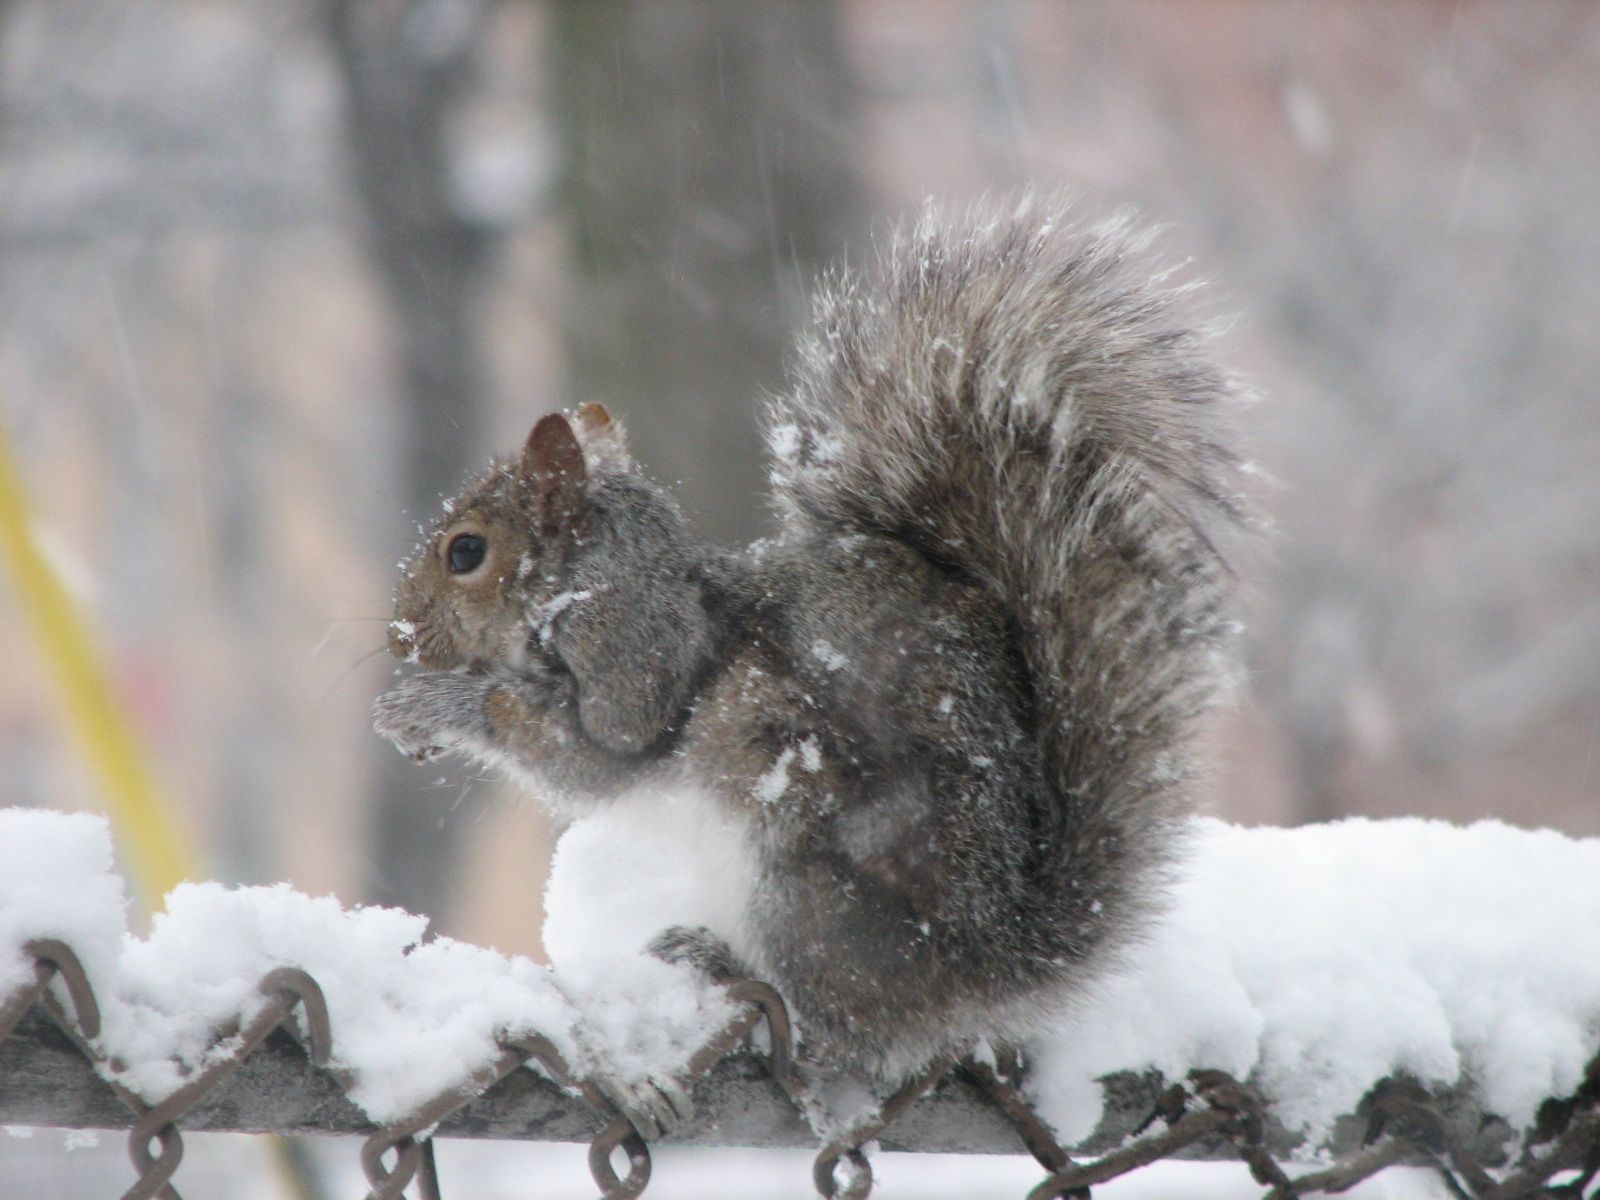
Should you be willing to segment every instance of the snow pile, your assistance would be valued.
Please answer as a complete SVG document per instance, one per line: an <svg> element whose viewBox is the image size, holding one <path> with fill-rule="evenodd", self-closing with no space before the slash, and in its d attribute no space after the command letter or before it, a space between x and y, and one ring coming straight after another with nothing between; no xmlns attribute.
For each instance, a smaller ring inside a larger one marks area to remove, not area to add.
<svg viewBox="0 0 1600 1200"><path fill-rule="evenodd" d="M1086 1139L1102 1117L1102 1076L1157 1069L1172 1080L1202 1066L1255 1077L1285 1123L1316 1142L1380 1077L1404 1069L1429 1084L1469 1083L1486 1108L1525 1128L1542 1098L1571 1093L1600 1040L1600 842L1486 822L1466 828L1420 819L1356 820L1299 829L1244 829L1207 819L1196 821L1191 856L1179 873L1167 918L1113 975L1062 1015L1059 1030L1030 1046L1033 1097L1068 1142ZM573 824L558 847L547 894L546 944L561 975L603 995L619 978L646 979L641 950L653 935L672 924L707 926L740 947L740 904L752 880L742 827L692 795L631 797ZM663 1044L657 1071L679 1047ZM681 1020L697 1037L691 1012Z"/></svg>
<svg viewBox="0 0 1600 1200"><path fill-rule="evenodd" d="M121 1064L115 1077L151 1102L176 1090L189 1072L230 1048L212 1041L217 1027L248 1022L266 1002L256 989L261 977L278 966L301 966L317 980L327 1001L333 1037L332 1067L350 1073L352 1099L379 1123L407 1114L423 1101L466 1081L496 1058L495 1033L543 1032L579 1068L591 1067L577 1038L575 1012L546 968L444 938L423 944L424 920L395 909L344 909L333 899L307 897L284 886L233 889L211 884L184 884L171 893L148 938L128 935L122 883L112 874L109 830L101 817L0 808L0 996L31 980L32 971L20 948L30 937L60 936L81 955L103 1015L98 1051Z"/></svg>
<svg viewBox="0 0 1600 1200"><path fill-rule="evenodd" d="M371 907L346 910L333 898L305 896L284 885L236 889L206 882L175 888L147 938L126 940L113 1004L107 1004L101 1048L129 1065L117 1078L148 1098L168 1094L182 1084L183 1070L201 1065L220 1049L207 1044L212 1031L232 1019L249 1020L265 1004L255 985L266 973L280 966L300 966L318 982L327 1004L332 1032L332 1067L351 1075L350 1098L377 1122L399 1118L481 1070L499 1055L495 1034L544 1033L570 1061L581 1055L574 1036L575 1014L547 970L532 962L443 938L424 943L425 919L399 910Z"/></svg>
<svg viewBox="0 0 1600 1200"><path fill-rule="evenodd" d="M77 954L93 982L113 974L126 921L127 900L121 880L113 874L112 847L104 819L86 814L64 814L32 809L0 808L0 998L34 982L33 960L23 954L22 945L34 938L57 938L69 944Z"/></svg>
<svg viewBox="0 0 1600 1200"><path fill-rule="evenodd" d="M1486 822L1463 828L1432 820L1349 821L1298 829L1241 829L1204 819L1163 925L1115 976L1077 1006L1056 1034L1035 1045L1035 1093L1043 1112L1069 1141L1088 1136L1101 1115L1100 1075L1154 1068L1175 1079L1193 1067L1217 1067L1243 1077L1252 1072L1285 1123L1315 1141L1381 1077L1402 1068L1429 1085L1470 1083L1484 1107L1525 1128L1543 1097L1571 1093L1600 1043L1600 842Z"/></svg>
<svg viewBox="0 0 1600 1200"><path fill-rule="evenodd" d="M1193 1067L1217 1067L1258 1081L1286 1123L1316 1140L1379 1078L1401 1068L1431 1085L1470 1084L1483 1107L1525 1127L1543 1098L1572 1092L1600 1041L1600 842L1486 823L1464 828L1417 820L1358 821L1295 830L1243 829L1201 820L1166 919L1124 964L1063 1016L1058 1031L1030 1048L1036 1102L1069 1142L1086 1138L1101 1118L1101 1076L1154 1069L1176 1080ZM81 954L103 1009L102 1053L125 1063L120 1079L154 1101L219 1049L208 1041L218 1027L259 1012L258 979L278 965L302 966L322 985L330 1010L336 1066L354 1079L353 1100L383 1122L468 1079L495 1059L494 1034L536 1031L550 1037L578 1071L634 1081L666 1078L734 1014L718 989L644 954L647 941L670 924L707 925L741 949L741 903L752 882L746 830L703 797L638 795L572 824L559 845L548 891L546 941L561 977L531 962L444 939L422 944L423 919L395 910L343 907L287 889L191 884L175 889L147 939L128 936L122 883L112 874L108 829L99 818L0 808L0 997L32 980L21 945L31 937L61 937Z"/></svg>
<svg viewBox="0 0 1600 1200"><path fill-rule="evenodd" d="M738 945L743 903L752 881L743 827L710 798L688 789L667 793L648 791L627 795L570 825L557 844L545 897L544 946L566 989L626 1080L662 1079L679 1071L690 1054L736 1014L719 989L706 984L688 967L666 965L645 953L651 939L673 925L708 927Z"/></svg>

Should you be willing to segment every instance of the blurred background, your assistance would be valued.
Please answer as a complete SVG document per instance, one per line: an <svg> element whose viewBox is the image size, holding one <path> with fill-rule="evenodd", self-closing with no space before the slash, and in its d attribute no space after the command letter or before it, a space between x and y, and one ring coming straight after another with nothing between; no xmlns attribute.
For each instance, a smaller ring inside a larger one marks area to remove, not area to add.
<svg viewBox="0 0 1600 1200"><path fill-rule="evenodd" d="M84 605L123 702L211 876L405 904L433 915L442 931L536 953L546 835L536 803L454 768L416 768L371 734L366 710L393 670L380 648L396 564L445 494L549 409L599 398L628 419L639 455L717 539L749 539L766 525L755 400L783 382L784 356L814 275L923 203L1031 187L1076 189L1091 210L1131 205L1166 228L1166 250L1213 283L1207 311L1235 317L1223 352L1263 395L1245 430L1276 531L1245 565L1251 686L1222 727L1212 809L1238 821L1301 822L1352 813L1490 817L1600 834L1600 9L1588 4L1133 3L441 0L0 0L0 414L32 503L36 539ZM0 620L0 785L5 803L94 808L102 803L52 700L52 673L25 621Z"/></svg>
<svg viewBox="0 0 1600 1200"><path fill-rule="evenodd" d="M1357 814L1490 818L1600 834L1600 7L1584 2L1468 3L821 0L0 0L0 421L31 499L35 538L89 616L116 691L210 877L408 905L446 933L537 955L548 832L536 804L490 778L408 763L370 732L367 710L393 669L380 650L396 564L445 493L548 410L598 398L628 420L637 454L718 540L748 539L766 526L755 399L783 382L784 354L820 267L865 256L875 230L922 205L1029 187L1075 189L1091 211L1130 205L1164 227L1167 252L1213 283L1207 312L1234 315L1223 353L1262 394L1245 430L1275 532L1243 568L1248 598L1250 686L1218 728L1211 810L1235 821L1293 823ZM104 803L60 715L50 664L0 567L0 802L96 810Z"/></svg>

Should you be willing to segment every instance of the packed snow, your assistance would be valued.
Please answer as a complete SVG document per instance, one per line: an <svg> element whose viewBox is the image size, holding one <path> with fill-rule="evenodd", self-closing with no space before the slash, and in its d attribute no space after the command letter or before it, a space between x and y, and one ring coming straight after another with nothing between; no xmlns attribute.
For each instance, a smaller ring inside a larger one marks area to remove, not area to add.
<svg viewBox="0 0 1600 1200"><path fill-rule="evenodd" d="M113 975L119 954L127 904L122 881L114 875L110 838L104 820L97 816L10 807L0 808L0 998L34 982L33 961L23 954L22 945L34 938L57 938L72 946L93 980Z"/></svg>
<svg viewBox="0 0 1600 1200"><path fill-rule="evenodd" d="M123 883L113 874L109 828L99 817L0 808L0 997L32 981L32 968L21 948L30 937L60 937L80 954L101 1007L100 1053L120 1064L114 1078L150 1101L172 1093L195 1070L231 1048L213 1039L218 1027L249 1022L266 1002L256 988L263 975L282 965L307 970L322 988L333 1033L332 1067L350 1077L350 1098L378 1123L406 1116L425 1101L467 1081L497 1058L496 1034L544 1033L578 1071L640 1078L665 1058L661 1043L691 1036L658 1016L651 1003L699 1010L704 987L687 970L657 964L652 989L603 1006L632 1017L611 1019L615 1045L653 1048L654 1058L616 1062L583 1029L579 1012L547 967L446 938L424 941L425 919L399 910L374 907L343 908L334 898L305 896L286 886L229 888L215 883L189 883L172 890L146 938L128 933Z"/></svg>
<svg viewBox="0 0 1600 1200"><path fill-rule="evenodd" d="M1092 994L1035 1052L1039 1068L1034 1085L1044 1113L1069 1140L1087 1136L1100 1117L1099 1075L1155 1067L1172 1079L1199 1065L1254 1077L1283 1121L1315 1142L1382 1076L1402 1068L1428 1084L1471 1083L1483 1107L1525 1128L1543 1098L1572 1092L1600 1041L1600 841L1483 822L1466 827L1418 819L1354 820L1296 829L1241 829L1213 820L1198 821L1195 842L1163 924L1120 973Z"/></svg>
<svg viewBox="0 0 1600 1200"><path fill-rule="evenodd" d="M1483 1106L1524 1127L1542 1098L1571 1092L1600 1042L1600 967L1592 943L1600 924L1600 842L1485 822L1465 828L1420 820L1352 821L1295 830L1243 829L1201 820L1163 924L1031 1050L1034 1098L1068 1141L1084 1138L1100 1119L1100 1076L1154 1068L1173 1078L1202 1065L1253 1077L1288 1125L1316 1138L1381 1076L1402 1068L1430 1084L1470 1083ZM375 1121L392 1119L470 1076L494 1058L496 1032L543 1032L582 1070L606 1070L629 1079L666 1077L731 1014L717 990L642 953L651 936L671 924L706 925L738 947L751 866L746 831L702 797L638 796L574 823L558 845L548 896L547 944L556 970L443 938L424 942L422 918L386 908L349 908L288 889L188 884L175 890L145 938L128 934L123 886L112 872L109 832L99 817L0 808L0 997L32 980L21 946L31 937L61 937L81 954L104 1010L100 1050L126 1064L120 1079L153 1101L214 1052L210 1031L258 1011L257 980L276 965L303 966L325 989L338 1067L354 1079L353 1097Z"/></svg>
<svg viewBox="0 0 1600 1200"><path fill-rule="evenodd" d="M372 907L345 909L333 898L305 896L285 886L241 888L202 883L176 887L146 938L126 938L112 1004L106 1005L102 1047L129 1065L120 1080L149 1098L175 1090L184 1079L173 1059L187 1067L200 1065L211 1052L208 1033L229 1019L250 1020L263 1004L255 985L276 966L301 966L321 985L333 1033L331 1066L352 1075L351 1098L377 1122L401 1117L490 1064L499 1055L495 1034L544 1033L571 1060L580 1056L574 1012L545 967L445 938L424 942L425 919L396 909Z"/></svg>
<svg viewBox="0 0 1600 1200"><path fill-rule="evenodd" d="M1192 852L1178 873L1165 919L1114 973L1062 1015L1058 1030L1029 1046L1033 1098L1066 1141L1087 1139L1102 1117L1100 1078L1113 1072L1157 1070L1174 1080L1196 1067L1221 1068L1261 1086L1283 1122L1316 1144L1380 1077L1401 1069L1430 1084L1470 1083L1484 1107L1525 1128L1542 1098L1572 1092L1600 1042L1600 841L1485 822L1466 827L1418 819L1360 820L1294 829L1241 828L1204 818L1195 822ZM668 925L707 926L737 947L745 936L737 903L750 879L741 826L686 798L639 797L575 823L559 844L547 893L547 944L558 971L582 970L588 980L625 979L638 969L639 947Z"/></svg>
<svg viewBox="0 0 1600 1200"><path fill-rule="evenodd" d="M743 942L740 907L754 880L743 823L726 814L713 798L688 789L666 795L648 789L624 796L570 826L557 843L545 896L544 946L552 964L598 1039L629 1081L666 1078L735 1014L719 989L700 983L689 968L663 964L643 952L650 941L669 926L710 927L736 946ZM652 1015L648 1022L638 1019L641 1008Z"/></svg>

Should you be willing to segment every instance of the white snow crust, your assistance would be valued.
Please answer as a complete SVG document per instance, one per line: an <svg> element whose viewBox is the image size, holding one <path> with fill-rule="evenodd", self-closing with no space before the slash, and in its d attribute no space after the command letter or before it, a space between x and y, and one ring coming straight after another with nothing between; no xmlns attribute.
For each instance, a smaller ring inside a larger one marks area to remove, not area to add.
<svg viewBox="0 0 1600 1200"><path fill-rule="evenodd" d="M104 819L86 814L66 814L43 810L8 807L0 809L0 996L6 996L34 981L33 961L24 955L21 947L33 938L57 938L72 946L92 980L113 973L126 920L127 900L122 881L114 875L111 843Z"/></svg>
<svg viewBox="0 0 1600 1200"><path fill-rule="evenodd" d="M1167 918L1118 973L1078 1004L1055 1033L1033 1046L1035 1099L1065 1138L1078 1139L1090 1133L1102 1113L1097 1078L1113 1071L1156 1068L1174 1080L1196 1066L1254 1075L1285 1123L1315 1142L1382 1076L1401 1068L1430 1085L1472 1084L1483 1107L1524 1129L1543 1098L1572 1092L1600 1042L1600 841L1572 839L1548 830L1525 830L1490 821L1463 827L1422 819L1352 820L1295 829L1241 829L1210 819L1198 821L1191 856L1179 875Z"/></svg>
<svg viewBox="0 0 1600 1200"><path fill-rule="evenodd" d="M676 925L709 928L738 951L744 945L743 912L754 877L747 828L709 797L687 788L676 792L643 791L624 796L570 825L557 843L545 896L544 946L564 985L624 1080L663 1079L680 1069L688 1056L736 1014L721 992L687 967L666 964L648 955L645 948L661 931Z"/></svg>
<svg viewBox="0 0 1600 1200"><path fill-rule="evenodd" d="M1571 1092L1600 1041L1600 842L1487 822L1465 827L1411 820L1353 821L1294 830L1246 829L1200 820L1166 918L1114 973L1079 998L1050 1033L1029 1047L1035 1101L1068 1141L1087 1136L1101 1116L1100 1076L1155 1068L1174 1080L1200 1065L1255 1077L1286 1122L1315 1140L1381 1076L1402 1068L1431 1085L1470 1084L1485 1108L1525 1127L1542 1098ZM212 1030L258 1012L257 980L279 964L306 968L325 989L337 1060L354 1079L353 1099L376 1121L391 1120L481 1070L495 1057L494 1033L536 1031L550 1037L580 1072L606 1071L625 1080L664 1079L733 1014L718 990L643 953L650 938L670 925L707 926L745 955L742 911L755 879L747 829L703 796L635 794L571 825L559 844L548 889L546 939L558 975L530 961L443 939L422 943L423 919L393 909L353 908L279 887L180 886L145 938L127 933L124 888L113 872L108 828L100 817L0 808L0 997L32 980L21 946L31 937L61 937L80 953L104 1011L100 1050L126 1063L120 1079L153 1102L213 1053Z"/></svg>
<svg viewBox="0 0 1600 1200"><path fill-rule="evenodd" d="M125 940L114 1004L107 1007L102 1047L130 1065L120 1080L149 1098L167 1094L183 1083L180 1068L200 1065L213 1050L206 1042L209 1031L233 1017L247 1020L261 1009L256 983L276 966L300 966L318 982L328 1005L333 1044L332 1067L352 1073L350 1098L379 1123L404 1116L435 1095L464 1082L498 1057L495 1034L544 1033L570 1061L579 1054L573 1011L545 967L444 937L423 943L426 919L395 909L372 907L345 909L333 898L305 896L285 886L239 888L203 883L182 885L170 893L147 938Z"/></svg>
<svg viewBox="0 0 1600 1200"><path fill-rule="evenodd" d="M1069 1142L1087 1138L1103 1115L1099 1079L1114 1072L1156 1070L1176 1081L1193 1068L1211 1067L1254 1078L1275 1102L1277 1115L1315 1144L1384 1075L1404 1069L1430 1085L1471 1084L1486 1108L1525 1128L1542 1098L1571 1092L1600 1041L1600 841L1485 822L1466 827L1418 819L1360 820L1295 829L1241 828L1205 818L1195 822L1191 852L1175 878L1167 917L1113 972L1064 1010L1054 1030L1028 1046L1035 1102ZM576 822L559 843L547 892L546 945L559 972L603 993L610 979L639 978L641 949L656 932L673 924L705 925L738 949L745 937L740 898L753 881L743 829L717 816L714 806L677 797L638 797Z"/></svg>
<svg viewBox="0 0 1600 1200"><path fill-rule="evenodd" d="M332 1026L335 1067L352 1076L351 1098L376 1122L408 1115L419 1103L470 1078L496 1058L495 1033L543 1032L580 1069L591 1065L575 1033L576 1014L547 969L525 960L442 938L423 944L424 919L398 910L372 907L345 909L334 899L305 896L285 886L230 888L214 883L184 884L173 890L145 939L127 933L123 884L111 872L110 833L103 818L15 808L0 809L0 996L33 977L20 948L32 936L59 936L79 952L101 1008L100 1052L124 1065L114 1077L151 1102L181 1087L187 1075L229 1049L229 1043L212 1044L213 1031L229 1022L248 1023L265 1002L256 985L272 968L298 965L321 984Z"/></svg>

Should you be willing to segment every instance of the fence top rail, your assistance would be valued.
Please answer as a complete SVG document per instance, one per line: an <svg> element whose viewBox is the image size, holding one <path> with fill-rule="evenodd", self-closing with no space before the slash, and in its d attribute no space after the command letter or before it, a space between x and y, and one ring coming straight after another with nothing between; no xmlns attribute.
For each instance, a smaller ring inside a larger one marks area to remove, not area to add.
<svg viewBox="0 0 1600 1200"><path fill-rule="evenodd" d="M1600 1061L1597 1054L1577 1092L1542 1106L1538 1128L1521 1131L1483 1111L1467 1091L1429 1091L1403 1078L1383 1080L1316 1146L1284 1126L1257 1090L1219 1071L1197 1072L1182 1084L1130 1073L1107 1078L1103 1121L1091 1137L1067 1151L1018 1090L1020 1063L940 1063L850 1126L822 1136L815 1179L823 1196L866 1197L872 1184L867 1149L1033 1154L1049 1174L1032 1197L1066 1196L1165 1158L1241 1158L1274 1198L1338 1190L1396 1164L1436 1165L1463 1197L1504 1200L1541 1194L1558 1175L1580 1200L1600 1173ZM649 1150L635 1121L620 1113L589 1082L576 1077L544 1038L506 1039L497 1069L428 1101L410 1116L377 1125L347 1096L348 1076L328 1066L327 1028L290 1022L291 1010L317 994L315 981L297 971L280 971L262 983L279 998L243 1030L222 1031L232 1048L170 1097L151 1106L119 1083L92 1043L98 1008L75 955L64 942L33 941L34 982L0 999L0 1123L128 1130L139 1180L129 1196L168 1196L181 1152L181 1130L363 1136L362 1159L376 1196L398 1197L419 1172L428 1178L427 1196L440 1194L426 1142L435 1136L588 1142L601 1195L619 1200L641 1194L649 1179ZM803 1117L773 996L754 995L696 1058L693 1114L661 1140L677 1143L755 1147L813 1147L819 1136ZM629 1174L619 1177L610 1160L614 1149L626 1150ZM765 1020L766 1052L755 1049L749 1036ZM1313 1151L1318 1165L1290 1174Z"/></svg>
<svg viewBox="0 0 1600 1200"><path fill-rule="evenodd" d="M1077 1009L1068 1028L1016 1053L983 1044L843 1108L797 1058L782 997L755 979L723 983L634 954L566 973L445 939L423 940L421 919L392 910L351 910L283 888L179 887L146 939L129 938L103 828L86 819L0 809L0 1121L128 1129L140 1196L172 1197L183 1129L359 1134L374 1196L395 1196L429 1167L434 1135L589 1141L596 1182L607 1197L637 1196L649 1177L649 1140L768 1147L817 1145L817 1190L859 1199L871 1185L869 1148L1031 1153L1049 1175L1035 1196L1068 1195L1164 1157L1238 1157L1275 1197L1339 1189L1398 1162L1431 1162L1464 1197L1506 1200L1573 1172L1579 1197L1600 1172L1600 967L1585 940L1600 923L1600 844L1492 826L1457 831L1420 822L1358 823L1323 831L1205 831L1203 886L1180 893L1154 950ZM1454 929L1439 892L1471 920ZM1290 879L1315 895L1287 900Z"/></svg>
<svg viewBox="0 0 1600 1200"><path fill-rule="evenodd" d="M197 1132L275 1133L296 1136L369 1135L379 1128L345 1093L335 1072L314 1065L294 1037L277 1033L267 1039L211 1091L174 1119L178 1129ZM133 1128L136 1116L78 1046L40 1006L28 1010L0 1045L0 1124L113 1130ZM780 1148L815 1147L818 1137L772 1075L764 1056L744 1046L722 1058L695 1086L695 1114L661 1139L670 1144ZM606 1123L598 1112L536 1070L509 1072L437 1123L436 1135L445 1137L590 1142ZM1016 1128L976 1083L952 1071L877 1139L885 1149L937 1153L1025 1153L1027 1149ZM1123 1144L1155 1110L1172 1084L1159 1076L1123 1074L1107 1078L1105 1118L1091 1137L1069 1149L1078 1154L1102 1154ZM1467 1095L1447 1093L1439 1099L1453 1126L1491 1161L1502 1161L1516 1133L1506 1122L1485 1113ZM1319 1156L1359 1151L1370 1120L1354 1113L1336 1123L1334 1137L1314 1150ZM1289 1159L1309 1151L1302 1139L1268 1116L1266 1144ZM1224 1139L1210 1138L1184 1148L1182 1158L1238 1159L1238 1151Z"/></svg>

